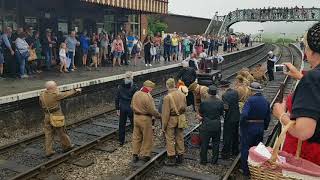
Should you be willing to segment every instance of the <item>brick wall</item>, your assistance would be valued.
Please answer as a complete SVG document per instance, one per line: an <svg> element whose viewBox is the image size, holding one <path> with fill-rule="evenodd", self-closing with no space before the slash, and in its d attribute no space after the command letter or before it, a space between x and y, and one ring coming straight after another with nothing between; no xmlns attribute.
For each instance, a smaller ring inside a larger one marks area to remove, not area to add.
<svg viewBox="0 0 320 180"><path fill-rule="evenodd" d="M142 42L145 38L148 32L147 33L148 29L148 24L147 15L145 14L141 14L141 28L140 32L141 30L140 36L141 36L140 38Z"/></svg>

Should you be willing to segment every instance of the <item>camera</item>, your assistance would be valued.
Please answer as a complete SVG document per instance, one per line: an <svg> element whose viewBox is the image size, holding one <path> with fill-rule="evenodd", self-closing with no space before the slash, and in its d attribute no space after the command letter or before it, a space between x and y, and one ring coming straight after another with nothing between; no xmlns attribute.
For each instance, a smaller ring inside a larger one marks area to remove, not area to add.
<svg viewBox="0 0 320 180"><path fill-rule="evenodd" d="M274 68L274 72L287 72L288 71L286 65L284 65L280 64L282 65L275 65Z"/></svg>

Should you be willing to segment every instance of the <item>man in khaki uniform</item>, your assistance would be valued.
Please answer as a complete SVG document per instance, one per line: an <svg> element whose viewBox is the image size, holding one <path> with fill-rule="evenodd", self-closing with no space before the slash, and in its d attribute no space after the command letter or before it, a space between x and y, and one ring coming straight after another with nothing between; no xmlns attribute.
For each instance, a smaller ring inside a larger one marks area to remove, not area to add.
<svg viewBox="0 0 320 180"><path fill-rule="evenodd" d="M244 104L251 94L251 90L249 88L249 80L248 80L242 76L240 75L239 74L236 78L235 90L238 92L239 96L239 108L241 113Z"/></svg>
<svg viewBox="0 0 320 180"><path fill-rule="evenodd" d="M133 111L134 115L134 124L132 141L133 149L133 163L138 162L139 158L138 156L139 154L143 157L140 159L146 162L150 160L151 153L153 145L153 136L152 121L152 117L159 118L161 117L155 106L154 100L151 94L150 94L155 87L155 83L149 81L145 81L141 90L135 93L132 99L131 107Z"/></svg>
<svg viewBox="0 0 320 180"><path fill-rule="evenodd" d="M250 72L252 76L253 76L255 80L262 84L263 83L266 81L267 81L267 77L266 77L264 67L263 69L260 63L259 65L256 66L258 67L253 68Z"/></svg>
<svg viewBox="0 0 320 180"><path fill-rule="evenodd" d="M198 115L199 113L199 111L200 103L208 97L208 87L200 85L195 82L193 83L189 86L189 91L193 93L194 94L195 106L195 108Z"/></svg>
<svg viewBox="0 0 320 180"><path fill-rule="evenodd" d="M175 87L175 80L171 78L166 81L166 86L168 90L168 94L164 98L162 108L162 124L163 132L165 133L168 159L167 165L175 165L175 163L181 164L183 160L183 156L185 148L184 147L184 138L183 129L179 129L178 127L179 115L184 115L187 105L186 99L186 95L177 89ZM175 159L177 155L177 160Z"/></svg>
<svg viewBox="0 0 320 180"><path fill-rule="evenodd" d="M48 157L53 155L55 153L53 149L53 145L54 133L55 131L57 133L60 139L61 144L64 151L65 152L72 149L73 145L71 144L70 139L66 132L65 127L53 127L50 123L50 117L49 119L50 114L59 116L63 115L60 104L60 101L63 99L73 95L77 93L77 92L81 92L81 89L78 89L65 92L59 92L57 85L54 81L49 81L45 83L46 90L40 94L40 103L42 107L45 114L44 123L45 145L46 156Z"/></svg>

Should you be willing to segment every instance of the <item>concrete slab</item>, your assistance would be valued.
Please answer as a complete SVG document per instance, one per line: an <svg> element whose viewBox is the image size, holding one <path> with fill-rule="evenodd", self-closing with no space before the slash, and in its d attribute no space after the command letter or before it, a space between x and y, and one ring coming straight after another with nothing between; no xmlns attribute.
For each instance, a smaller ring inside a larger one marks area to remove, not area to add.
<svg viewBox="0 0 320 180"><path fill-rule="evenodd" d="M179 169L181 168L167 167L166 166L162 168L161 171L162 172L169 174L178 176L195 180L220 180L220 176L212 174L209 175L191 171L189 170Z"/></svg>
<svg viewBox="0 0 320 180"><path fill-rule="evenodd" d="M29 170L29 167L27 167L23 165L16 163L18 162L13 161L1 160L0 158L0 168L7 169L8 169L15 172L21 173L26 171Z"/></svg>
<svg viewBox="0 0 320 180"><path fill-rule="evenodd" d="M116 151L118 149L116 147L104 146L97 146L93 149L97 150L102 151L109 153L112 153Z"/></svg>
<svg viewBox="0 0 320 180"><path fill-rule="evenodd" d="M44 72L29 79L7 79L2 81L0 89L0 104L3 104L17 101L32 98L40 96L38 95L45 89L42 89L45 82L49 80L55 80L59 84L63 84L59 88L59 90L64 91L76 88L82 87L86 87L99 84L117 80L124 78L124 73L129 70L134 72L134 76L137 76L170 69L180 67L182 63L166 63L161 62L160 64L156 64L152 67L146 67L141 64L137 66L125 66L113 68L111 67L103 67L98 71L86 71L80 67L76 72L70 73ZM240 52L248 50L262 45L263 44L257 44L256 46L225 54L224 56L236 54Z"/></svg>
<svg viewBox="0 0 320 180"><path fill-rule="evenodd" d="M92 165L93 163L94 165L94 161L92 160L82 159L78 159L71 162L73 165L74 165L85 168L86 167L88 167Z"/></svg>
<svg viewBox="0 0 320 180"><path fill-rule="evenodd" d="M98 180L123 180L127 178L124 176L119 176L115 175L117 176L103 177Z"/></svg>

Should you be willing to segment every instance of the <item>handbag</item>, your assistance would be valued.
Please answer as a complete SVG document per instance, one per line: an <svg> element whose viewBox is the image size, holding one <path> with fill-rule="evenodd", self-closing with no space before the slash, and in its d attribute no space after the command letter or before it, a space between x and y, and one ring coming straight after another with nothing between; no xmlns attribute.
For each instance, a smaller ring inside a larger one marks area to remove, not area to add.
<svg viewBox="0 0 320 180"><path fill-rule="evenodd" d="M29 56L28 61L32 61L37 59L37 55L35 49L30 49L29 52Z"/></svg>
<svg viewBox="0 0 320 180"><path fill-rule="evenodd" d="M53 127L57 127L57 128L65 126L65 116L61 115L54 115L51 113L50 112L48 106L46 105L44 95L42 95L42 97L43 103L46 108L47 111L49 115L50 123Z"/></svg>
<svg viewBox="0 0 320 180"><path fill-rule="evenodd" d="M250 148L249 153L248 163L251 176L252 179L267 180L281 180L304 179L313 180L320 179L320 166L313 163L304 159L300 158L301 149L302 141L299 140L298 142L296 154L295 156L286 152L280 150L281 144L283 144L287 131L296 123L292 121L284 127L278 139L277 139L273 148L268 148L268 150L271 154L271 158L266 158L268 157L263 156L255 151L255 147Z"/></svg>
<svg viewBox="0 0 320 180"><path fill-rule="evenodd" d="M180 114L177 108L173 98L172 95L168 94L170 95L168 95L171 100L173 104L174 109L178 117L178 128L181 129L186 129L188 126L188 124L185 114Z"/></svg>

